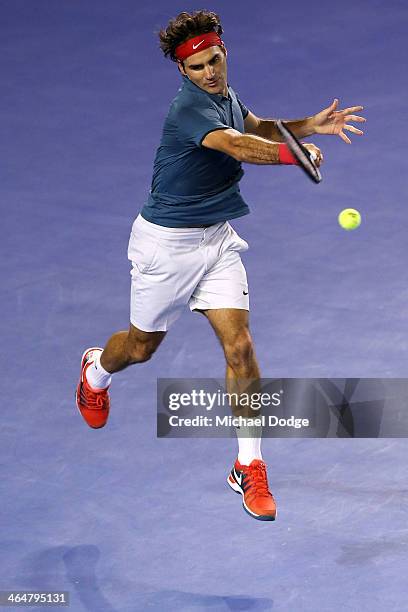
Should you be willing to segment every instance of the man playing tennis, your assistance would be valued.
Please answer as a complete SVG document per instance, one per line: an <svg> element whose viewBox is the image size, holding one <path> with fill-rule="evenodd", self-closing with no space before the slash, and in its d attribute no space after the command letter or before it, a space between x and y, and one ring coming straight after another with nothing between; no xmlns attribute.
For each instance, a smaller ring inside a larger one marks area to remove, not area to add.
<svg viewBox="0 0 408 612"><path fill-rule="evenodd" d="M226 361L227 388L238 388L242 380L259 380L260 373L248 324L249 302L247 278L239 253L249 248L227 221L248 214L249 210L239 191L239 181L243 174L241 162L270 165L297 163L281 139L275 120L259 118L245 107L227 81L227 51L220 37L223 31L218 15L204 10L190 14L183 11L159 33L161 50L175 62L182 76L183 83L171 105L163 129L162 138L155 157L151 190L146 203L133 225L129 243L128 256L132 263L130 330L116 332L103 348L89 348L83 353L80 378L76 395L78 408L89 427L100 428L107 423L110 405L108 391L112 374L134 364L144 362L151 357L185 307L202 312L207 318L222 345ZM242 494L244 508L253 517L262 520L275 520L276 505L268 486L266 467L261 454L261 428L249 427L238 435L238 457L228 477L230 487ZM361 105L337 111L338 100L334 100L330 106L313 116L286 123L296 137L303 138L316 134L334 134L351 143L344 130L361 135L362 131L347 123L366 121L353 113L362 110ZM322 161L321 151L311 143L305 147L314 154L318 166Z"/></svg>

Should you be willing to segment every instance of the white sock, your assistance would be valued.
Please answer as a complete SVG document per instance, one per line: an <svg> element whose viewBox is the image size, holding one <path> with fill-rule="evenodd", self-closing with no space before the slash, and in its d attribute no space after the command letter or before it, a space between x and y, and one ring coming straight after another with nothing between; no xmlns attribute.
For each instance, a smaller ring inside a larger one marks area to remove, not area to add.
<svg viewBox="0 0 408 612"><path fill-rule="evenodd" d="M238 455L238 460L241 465L250 465L253 459L258 459L262 460L261 446L262 434L262 426L247 426L245 425L236 429L239 450Z"/></svg>
<svg viewBox="0 0 408 612"><path fill-rule="evenodd" d="M86 373L86 379L90 386L94 389L105 389L110 385L111 381L111 374L104 369L100 363L100 358L103 351L94 351L94 362L87 368Z"/></svg>

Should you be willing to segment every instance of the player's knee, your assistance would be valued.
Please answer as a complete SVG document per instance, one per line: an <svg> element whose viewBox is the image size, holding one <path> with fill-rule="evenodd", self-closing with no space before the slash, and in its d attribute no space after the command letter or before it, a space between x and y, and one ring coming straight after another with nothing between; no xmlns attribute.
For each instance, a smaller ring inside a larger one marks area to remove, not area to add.
<svg viewBox="0 0 408 612"><path fill-rule="evenodd" d="M250 336L249 332L244 332L231 342L226 344L224 348L226 359L231 368L240 368L252 363L254 352L253 342Z"/></svg>

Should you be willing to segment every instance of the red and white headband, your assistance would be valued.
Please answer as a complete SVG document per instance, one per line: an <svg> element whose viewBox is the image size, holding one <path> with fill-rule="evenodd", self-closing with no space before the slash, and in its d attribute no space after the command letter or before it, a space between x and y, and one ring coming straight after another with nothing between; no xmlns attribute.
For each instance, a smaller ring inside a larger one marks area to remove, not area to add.
<svg viewBox="0 0 408 612"><path fill-rule="evenodd" d="M178 61L183 61L187 58L192 55L208 48L212 46L217 45L224 47L224 43L216 32L210 32L195 37L188 40L179 45L175 50L175 55Z"/></svg>

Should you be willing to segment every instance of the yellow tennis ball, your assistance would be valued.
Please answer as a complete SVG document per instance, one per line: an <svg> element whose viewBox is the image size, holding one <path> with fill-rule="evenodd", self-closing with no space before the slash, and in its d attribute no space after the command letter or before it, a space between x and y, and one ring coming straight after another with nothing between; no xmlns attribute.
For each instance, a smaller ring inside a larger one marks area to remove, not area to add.
<svg viewBox="0 0 408 612"><path fill-rule="evenodd" d="M361 217L360 212L354 209L348 208L341 211L338 217L338 221L341 227L346 230L353 230L359 227L361 223Z"/></svg>

